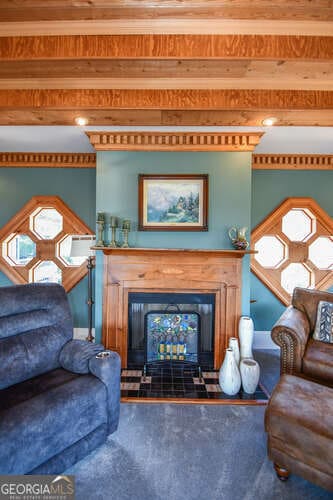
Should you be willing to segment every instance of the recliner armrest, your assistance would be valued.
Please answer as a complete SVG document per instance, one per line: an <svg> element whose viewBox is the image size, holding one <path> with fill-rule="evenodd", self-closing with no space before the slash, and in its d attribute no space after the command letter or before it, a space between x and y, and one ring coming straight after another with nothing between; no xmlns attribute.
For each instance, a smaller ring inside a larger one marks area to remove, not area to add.
<svg viewBox="0 0 333 500"><path fill-rule="evenodd" d="M310 326L309 321L305 313L291 306L289 306L284 312L272 328L271 335L272 339L281 349L281 374L286 373L300 373L302 369L302 360L309 337L310 331Z"/></svg>
<svg viewBox="0 0 333 500"><path fill-rule="evenodd" d="M82 374L88 374L90 370L89 369L89 360L93 357L100 352L104 350L104 346L100 344L91 343L83 340L74 339L67 342L62 348L59 355L59 361L62 367L67 370L75 373Z"/></svg>
<svg viewBox="0 0 333 500"><path fill-rule="evenodd" d="M120 407L120 388L121 366L120 356L115 351L104 350L89 360L89 370L104 383L106 387L108 395L108 425L109 433L114 432L118 427Z"/></svg>
<svg viewBox="0 0 333 500"><path fill-rule="evenodd" d="M118 428L120 405L120 378L121 368L120 357L116 352L105 350L103 344L96 344L81 340L74 339L66 343L61 350L59 357L59 361L62 367L67 370L75 373L84 374L90 373L99 378L106 388L107 393L108 415L108 429L110 434Z"/></svg>

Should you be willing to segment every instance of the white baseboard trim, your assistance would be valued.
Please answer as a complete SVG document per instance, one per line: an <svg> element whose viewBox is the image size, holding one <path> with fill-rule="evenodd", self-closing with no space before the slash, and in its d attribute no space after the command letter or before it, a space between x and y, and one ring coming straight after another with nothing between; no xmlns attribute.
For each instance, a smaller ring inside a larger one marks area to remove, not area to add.
<svg viewBox="0 0 333 500"><path fill-rule="evenodd" d="M255 331L254 333L254 337L253 348L256 349L279 349L279 346L278 346L273 342L271 338L270 331Z"/></svg>
<svg viewBox="0 0 333 500"><path fill-rule="evenodd" d="M88 328L74 328L73 338L76 339L82 340L86 340L86 339L88 335ZM95 338L95 330L93 327L92 332L92 333Z"/></svg>

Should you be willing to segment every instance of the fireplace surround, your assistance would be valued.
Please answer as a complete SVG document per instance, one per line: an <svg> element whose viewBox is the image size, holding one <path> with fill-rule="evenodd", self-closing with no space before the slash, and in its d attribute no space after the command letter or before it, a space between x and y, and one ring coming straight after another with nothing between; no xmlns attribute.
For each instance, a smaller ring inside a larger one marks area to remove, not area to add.
<svg viewBox="0 0 333 500"><path fill-rule="evenodd" d="M252 251L234 250L203 249L111 248L107 247L95 247L104 252L103 316L102 339L106 348L117 351L121 357L123 369L128 367L128 347L129 321L128 317L129 299L131 293L156 293L213 294L215 303L214 315L213 365L215 369L219 368L223 359L223 354L230 337L238 337L237 328L241 310L242 257Z"/></svg>

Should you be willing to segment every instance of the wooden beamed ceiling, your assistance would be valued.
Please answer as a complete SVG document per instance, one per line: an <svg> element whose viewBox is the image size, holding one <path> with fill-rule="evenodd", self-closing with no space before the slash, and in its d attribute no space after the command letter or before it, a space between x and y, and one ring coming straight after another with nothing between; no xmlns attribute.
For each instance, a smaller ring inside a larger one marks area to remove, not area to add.
<svg viewBox="0 0 333 500"><path fill-rule="evenodd" d="M90 125L199 125L252 125L259 126L265 117L275 116L279 125L333 126L333 0L192 0L149 1L145 0L47 0L0 0L0 124L72 125L76 116L87 116Z"/></svg>

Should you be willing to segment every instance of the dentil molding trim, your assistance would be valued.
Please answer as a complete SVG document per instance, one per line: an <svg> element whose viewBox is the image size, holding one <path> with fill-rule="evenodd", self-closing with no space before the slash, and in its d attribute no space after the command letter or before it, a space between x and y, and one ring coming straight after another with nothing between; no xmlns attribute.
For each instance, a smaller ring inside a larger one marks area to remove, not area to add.
<svg viewBox="0 0 333 500"><path fill-rule="evenodd" d="M263 133L259 132L251 133L233 133L177 132L133 132L125 131L123 132L86 132L91 143L97 151L119 150L152 151L253 151L256 145L258 145Z"/></svg>
<svg viewBox="0 0 333 500"><path fill-rule="evenodd" d="M0 152L0 168L92 168L96 168L96 153L54 153L32 152ZM104 139L105 132L102 137L95 138L96 133L89 133L94 136L94 139L90 139L96 150L166 150L211 151L215 150L224 151L249 151L253 150L252 145L248 147L249 139L246 144L242 143L237 146L236 144L210 144L206 143L202 144L200 137L195 139L196 144L188 143L182 144L173 138L176 134L170 133L168 140L168 144L160 144L161 139L155 138L149 141L144 138L138 139L133 143L126 143L124 138L121 143L111 143L112 140L115 141L115 137L108 142L109 138ZM252 170L333 170L333 155L284 154L253 154L252 159ZM116 140L121 140L118 133ZM231 137L236 137L233 133ZM215 137L216 134L211 134ZM132 134L136 136L139 134Z"/></svg>
<svg viewBox="0 0 333 500"><path fill-rule="evenodd" d="M295 154L254 154L252 158L252 168L255 170L328 170L333 170L333 155Z"/></svg>
<svg viewBox="0 0 333 500"><path fill-rule="evenodd" d="M42 168L48 167L55 168L95 168L96 164L96 153L57 153L35 152L0 152L0 167L11 167Z"/></svg>

